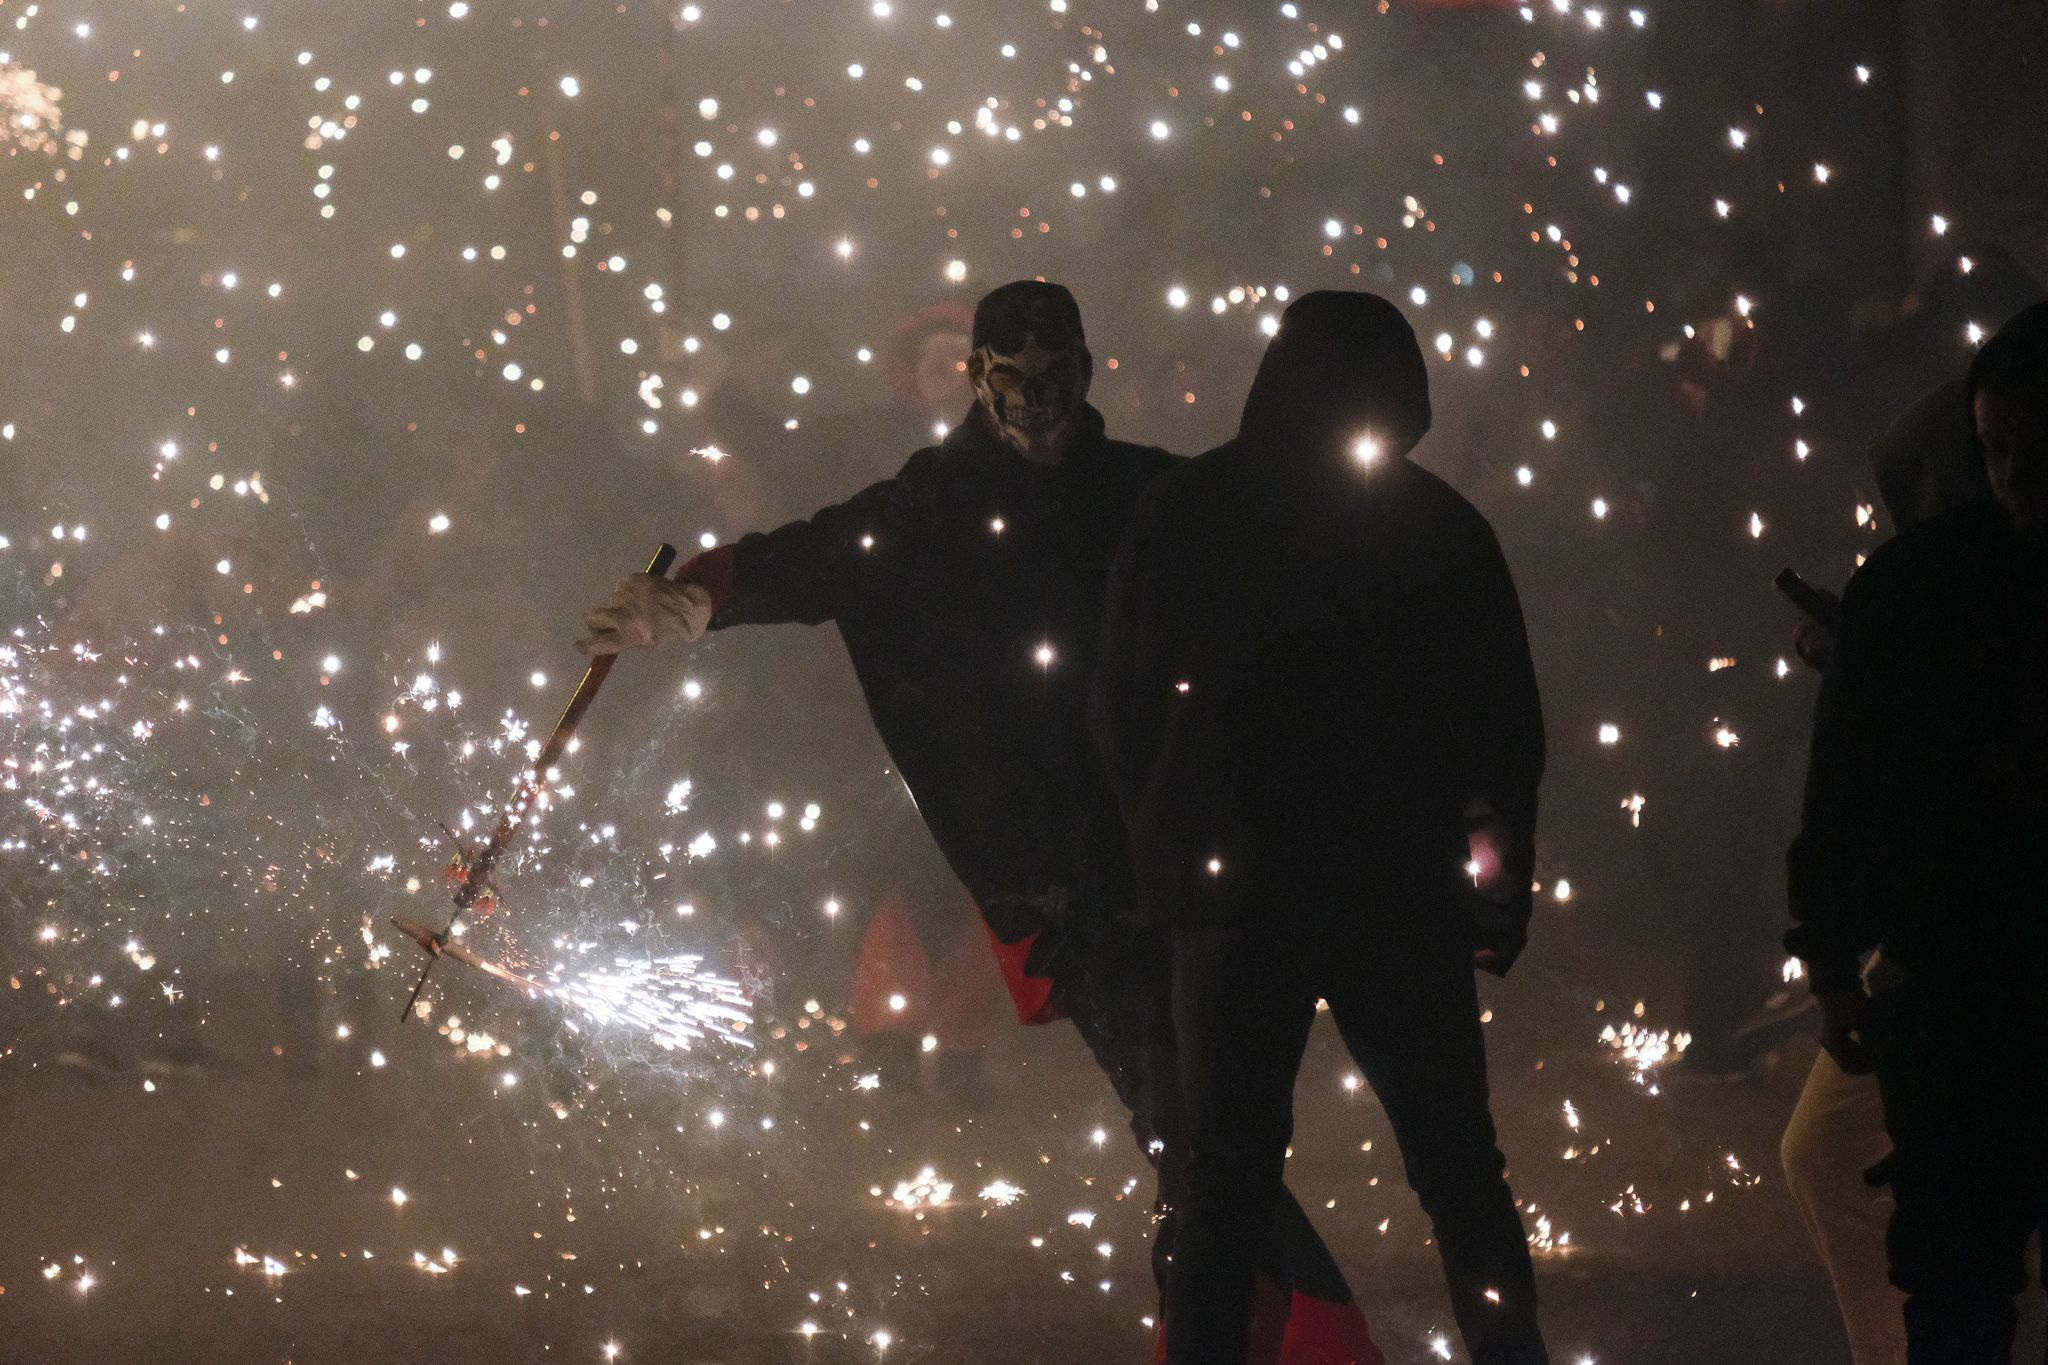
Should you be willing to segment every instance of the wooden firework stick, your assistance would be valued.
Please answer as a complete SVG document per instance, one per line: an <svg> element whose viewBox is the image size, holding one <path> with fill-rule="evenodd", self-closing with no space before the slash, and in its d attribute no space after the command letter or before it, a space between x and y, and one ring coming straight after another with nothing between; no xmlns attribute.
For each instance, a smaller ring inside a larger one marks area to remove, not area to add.
<svg viewBox="0 0 2048 1365"><path fill-rule="evenodd" d="M456 850L463 877L454 894L454 908L445 930L426 939L415 937L430 956L400 1015L401 1022L410 1017L436 962L463 916L491 891L490 874L512 842L523 819L547 785L549 770L559 762L576 730L616 660L616 653L594 656L549 737L541 747L525 782L508 806L486 843L473 853ZM644 571L651 575L666 575L678 555L674 546L662 543Z"/></svg>

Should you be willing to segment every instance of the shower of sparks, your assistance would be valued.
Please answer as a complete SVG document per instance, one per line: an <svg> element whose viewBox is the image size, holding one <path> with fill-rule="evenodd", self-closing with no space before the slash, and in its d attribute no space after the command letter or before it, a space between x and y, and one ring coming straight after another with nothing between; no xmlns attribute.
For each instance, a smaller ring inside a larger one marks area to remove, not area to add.
<svg viewBox="0 0 2048 1365"><path fill-rule="evenodd" d="M904 1211L914 1212L942 1207L950 1201L953 1188L952 1182L941 1178L933 1167L926 1166L913 1177L897 1181L885 1203Z"/></svg>
<svg viewBox="0 0 2048 1365"><path fill-rule="evenodd" d="M1609 1025L1600 1030L1599 1039L1629 1071L1633 1083L1655 1092L1657 1071L1682 1055L1691 1044L1691 1035L1682 1031L1652 1030L1634 1022L1626 1022L1618 1026Z"/></svg>
<svg viewBox="0 0 2048 1365"><path fill-rule="evenodd" d="M629 1028L665 1050L687 1050L712 1038L748 1048L754 1044L746 1031L752 1022L747 998L737 983L703 972L700 956L685 955L643 959L616 956L606 968L554 968L546 980L551 992L599 1027Z"/></svg>
<svg viewBox="0 0 2048 1365"><path fill-rule="evenodd" d="M1882 170L1741 70L1699 71L1650 45L1673 12L1539 3L1486 16L1434 90L1386 58L1430 34L1434 6L1274 6L1219 27L1154 4L1111 16L1094 0L936 12L874 0L825 16L716 5L558 7L547 19L461 0L326 8L42 4L0 9L0 177L20 289L4 310L21 368L0 399L8 501L0 530L0 866L24 909L0 926L0 980L25 1021L0 1054L44 1065L101 1016L162 1037L216 1016L212 993L244 973L318 998L317 1056L366 1088L476 1083L475 1102L579 1138L602 1194L518 1156L560 1223L497 1292L533 1305L602 1296L593 1248L556 1244L635 1184L718 1206L704 1154L756 1163L734 1187L772 1196L760 1216L704 1212L703 1246L737 1264L735 1230L756 1223L777 1254L748 1315L881 1354L960 1353L881 1311L911 1278L898 1260L848 1289L821 1200L844 1188L918 1215L949 1205L955 1187L901 1153L939 1159L986 1208L1083 1208L1028 1243L1066 1283L1091 1284L1105 1248L1148 1236L1145 1163L1102 1107L1038 1113L1029 1153L964 1124L945 1147L909 1146L897 1086L856 1054L839 981L800 979L818 942L851 951L873 897L818 853L877 847L820 757L757 786L752 743L812 700L728 643L661 677L660 731L595 731L524 824L503 910L462 942L546 988L542 996L445 968L427 999L429 1028L372 1033L420 961L384 918L446 914L442 823L470 842L502 814L568 668L574 609L540 588L614 570L537 532L589 515L576 486L687 521L659 532L709 548L745 528L803 440L879 396L895 316L1023 275L1084 278L1101 402L1122 434L1192 450L1219 437L1286 302L1313 287L1372 287L1413 311L1446 431L1425 451L1499 521L1539 635L1619 609L1580 598L1673 535L1661 446L1591 420L1617 384L1670 388L1730 337L1763 340L1752 381L1775 415L1753 444L1807 482L1728 475L1700 533L1747 573L1753 552L1846 567L1881 536L1854 437L1778 345L1795 307L1771 281L1694 272L1748 230L1797 248L1798 212L1850 214ZM1773 602L1711 584L1719 611L1681 660L1690 686L1743 689L1669 721L1617 689L1576 715L1554 771L1594 815L1543 855L1539 940L1620 900L1591 843L1688 834L1681 743L1726 768L1752 752L1789 758L1773 708L1804 707L1792 663L1732 668L1785 647ZM1565 1117L1569 1164L1516 1172L1539 1253L1571 1245L1551 1219L1680 1207L1656 1155L1572 1206L1540 1186L1612 1163L1599 1096L1545 1089L1531 1113ZM452 1289L483 1274L439 1242L437 1186L395 1151L386 1170L351 1152L347 1180L393 1232L375 1255ZM235 1287L285 1295L372 1252L311 1251L254 1212L230 1234ZM1650 1094L1691 1038L1635 1017L1569 1046L1620 1063L1603 1084ZM1083 666L1087 643L1050 627L1008 647L1034 692ZM68 1253L43 1265L54 1291L104 1303L131 1270ZM1853 59L1837 63L1839 118L1865 120L1888 77ZM1962 202L1917 206L1913 235L1967 245L1976 230ZM976 542L1017 549L1035 533L1011 507L973 509ZM933 1070L948 1059L908 988L895 1005ZM163 1065L122 1093L163 1105L186 1079ZM601 1320L575 1353L642 1358ZM467 1153L504 1141L465 1119L436 1139ZM1943 333L1961 351L1998 321L1982 310ZM764 408L759 431L724 427L741 390ZM790 1180L801 1153L830 1152L821 1178ZM1585 662L1543 649L1547 686ZM1755 1183L1739 1162L1715 1172L1723 1190ZM1384 469L1390 452L1361 437L1359 465ZM940 438L959 410L917 415Z"/></svg>
<svg viewBox="0 0 2048 1365"><path fill-rule="evenodd" d="M21 68L0 55L0 146L11 146L25 152L57 153L61 147L68 147L70 159L78 159L86 142L82 136L65 137L60 104L64 92L38 80L36 71Z"/></svg>

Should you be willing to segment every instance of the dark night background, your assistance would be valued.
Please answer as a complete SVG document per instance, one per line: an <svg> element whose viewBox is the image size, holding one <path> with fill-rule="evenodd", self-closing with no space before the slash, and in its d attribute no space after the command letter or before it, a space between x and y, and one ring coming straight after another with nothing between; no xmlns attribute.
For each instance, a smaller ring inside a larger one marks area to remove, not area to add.
<svg viewBox="0 0 2048 1365"><path fill-rule="evenodd" d="M942 417L903 402L889 375L904 320L1028 274L1066 282L1082 302L1110 431L1192 454L1224 438L1285 298L1315 288L1372 288L1404 306L1431 355L1437 427L1416 455L1476 502L1501 533L1528 615L1551 737L1532 948L1510 981L1485 985L1497 1115L1533 1237L1555 1358L1603 1365L1846 1361L1828 1288L1781 1189L1776 1141L1813 1051L1810 1021L1784 1015L1782 851L1793 830L1815 681L1793 654L1778 568L1835 588L1890 530L1865 453L1872 437L2048 280L2048 8L2029 0L1442 3L1106 0L535 2L0 1L0 1004L0 1361L1137 1361L1148 1348L1147 1174L1070 1030L995 1028L985 1107L860 1081L844 1010L863 915L933 859L828 631L739 631L619 667L480 947L533 972L687 953L753 992L752 1043L666 1048L653 1030L441 968L427 1025L394 1022L416 960L385 916L442 917L440 821L486 817L576 674L576 618L664 537L688 548L799 514L890 472ZM1322 1030L1304 1067L1292 1182L1346 1267L1392 1361L1455 1359L1431 1250L1378 1109ZM926 1167L952 1187L934 1207L901 1207Z"/></svg>

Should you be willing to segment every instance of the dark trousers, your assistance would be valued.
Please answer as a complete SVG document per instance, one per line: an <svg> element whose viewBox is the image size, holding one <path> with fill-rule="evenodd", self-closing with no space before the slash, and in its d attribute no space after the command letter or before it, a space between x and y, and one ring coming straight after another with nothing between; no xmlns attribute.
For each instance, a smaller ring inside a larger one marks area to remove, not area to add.
<svg viewBox="0 0 2048 1365"><path fill-rule="evenodd" d="M2025 1251L2032 1236L2048 1231L2048 1013L2039 984L1985 980L1948 992L1915 982L1875 998L1869 1032L1894 1153L1887 1166L1896 1203L1887 1241L1892 1280L1907 1297L1905 1309L1909 1360L1915 1365L2008 1365L2017 1324L2013 1297L2026 1287Z"/></svg>
<svg viewBox="0 0 2048 1365"><path fill-rule="evenodd" d="M1402 1154L1405 1172L1433 1226L1457 1321L1474 1365L1545 1365L1547 1357L1536 1325L1533 1268L1488 1107L1484 1056L1469 940L1391 951L1343 929L1282 927L1277 910L1251 930L1185 929L1174 938L1173 1006L1190 1132L1186 1192L1167 1295L1167 1358L1171 1365L1246 1365L1259 1225L1281 1190L1285 1156L1292 1134L1292 1092L1319 997L1327 1000L1346 1045L1387 1112Z"/></svg>
<svg viewBox="0 0 2048 1365"><path fill-rule="evenodd" d="M1131 1115L1131 1133L1157 1173L1157 1226L1152 1255L1154 1276L1163 1296L1178 1238L1186 1195L1188 1140L1171 1009L1172 980L1168 945L1163 935L1136 935L1087 950L1062 978L1057 998ZM1352 1295L1334 1259L1290 1191L1277 1179L1255 1227L1250 1255L1251 1268L1278 1288L1333 1304L1351 1305Z"/></svg>

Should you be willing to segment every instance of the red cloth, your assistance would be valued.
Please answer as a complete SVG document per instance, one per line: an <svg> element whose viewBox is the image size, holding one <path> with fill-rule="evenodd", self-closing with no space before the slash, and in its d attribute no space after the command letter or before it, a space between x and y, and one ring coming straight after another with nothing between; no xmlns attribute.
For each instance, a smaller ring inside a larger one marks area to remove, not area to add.
<svg viewBox="0 0 2048 1365"><path fill-rule="evenodd" d="M733 593L736 557L730 544L702 551L688 560L674 576L676 581L695 583L705 588L712 598L714 613L724 608Z"/></svg>
<svg viewBox="0 0 2048 1365"><path fill-rule="evenodd" d="M987 961L972 932L960 935L934 962L922 944L903 893L893 891L877 906L864 931L851 985L849 1015L854 1038L864 1039L887 1033L934 1034L942 1052L973 1052L986 1045L992 1032L995 985ZM898 996L904 1002L899 1010L890 1004Z"/></svg>
<svg viewBox="0 0 2048 1365"><path fill-rule="evenodd" d="M1290 1300L1272 1279L1259 1277L1248 1365L1386 1365L1386 1359L1372 1340L1366 1319L1354 1302L1339 1303L1293 1292ZM1153 1365L1166 1365L1165 1325L1162 1320L1155 1333Z"/></svg>
<svg viewBox="0 0 2048 1365"><path fill-rule="evenodd" d="M1367 1321L1355 1302L1338 1303L1295 1292L1293 1297L1278 1360L1280 1365L1385 1365L1385 1358L1372 1339Z"/></svg>
<svg viewBox="0 0 2048 1365"><path fill-rule="evenodd" d="M863 1039L890 1032L922 1033L931 1002L931 972L929 963L900 894L892 893L874 910L864 930L851 984L849 1014L854 1038ZM903 1000L900 1009L891 1006L894 997Z"/></svg>
<svg viewBox="0 0 2048 1365"><path fill-rule="evenodd" d="M993 929L988 929L989 939L1020 1023L1027 1025L1047 1024L1063 1018L1064 1014L1051 1001L1052 979L1029 973L1026 963L1038 936L1034 933L1009 944L998 938Z"/></svg>

